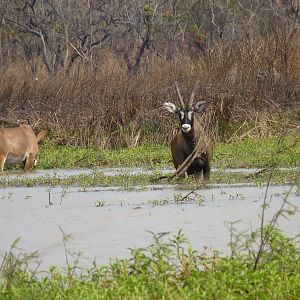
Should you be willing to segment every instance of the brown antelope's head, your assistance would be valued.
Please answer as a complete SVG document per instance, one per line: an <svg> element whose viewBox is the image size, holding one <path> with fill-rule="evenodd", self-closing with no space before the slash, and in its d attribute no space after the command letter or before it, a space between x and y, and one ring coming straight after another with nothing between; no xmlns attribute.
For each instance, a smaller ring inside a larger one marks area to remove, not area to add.
<svg viewBox="0 0 300 300"><path fill-rule="evenodd" d="M184 103L183 99L180 92L177 81L175 84L178 96L180 101L181 107L179 108L174 104L170 102L167 102L163 104L164 108L165 108L170 112L178 115L179 117L180 127L182 132L185 133L189 133L193 129L194 119L194 114L203 111L206 105L206 101L200 101L193 105L194 98L195 94L195 90L197 83L196 84L191 94L190 100L189 100L188 104Z"/></svg>

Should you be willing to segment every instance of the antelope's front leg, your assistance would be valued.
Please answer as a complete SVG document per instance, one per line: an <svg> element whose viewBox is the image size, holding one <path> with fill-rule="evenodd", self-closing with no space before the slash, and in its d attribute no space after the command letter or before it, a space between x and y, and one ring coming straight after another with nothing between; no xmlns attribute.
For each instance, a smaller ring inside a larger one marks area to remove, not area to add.
<svg viewBox="0 0 300 300"><path fill-rule="evenodd" d="M6 159L6 155L0 155L0 172L3 172Z"/></svg>
<svg viewBox="0 0 300 300"><path fill-rule="evenodd" d="M203 178L205 181L209 181L210 179L210 175L211 169L210 164L208 164L204 166L203 171Z"/></svg>
<svg viewBox="0 0 300 300"><path fill-rule="evenodd" d="M24 171L26 172L32 170L33 166L34 166L35 156L31 154L28 154L30 155L26 158L25 162Z"/></svg>

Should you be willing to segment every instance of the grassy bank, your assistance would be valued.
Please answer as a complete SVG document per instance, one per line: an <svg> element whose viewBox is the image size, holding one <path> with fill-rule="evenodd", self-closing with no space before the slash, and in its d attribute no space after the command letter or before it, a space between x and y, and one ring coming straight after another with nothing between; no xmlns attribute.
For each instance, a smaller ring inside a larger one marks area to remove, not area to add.
<svg viewBox="0 0 300 300"><path fill-rule="evenodd" d="M61 146L55 145L48 140L41 147L38 157L39 162L37 168L40 169L65 168L73 168L103 166L136 166L159 167L168 166L172 167L170 148L167 144L157 144L143 145L135 147L129 147L117 150L104 150L94 147L89 148L83 147ZM217 143L215 148L212 166L218 168L235 168L239 167L248 168L262 167L268 164L272 164L281 167L291 167L300 166L300 141L299 136L295 134L282 139L277 137L263 138L250 138L228 142Z"/></svg>
<svg viewBox="0 0 300 300"><path fill-rule="evenodd" d="M36 270L32 273L25 269L30 258L23 255L14 256L12 251L8 253L0 268L0 299L300 299L300 253L294 240L286 237L278 230L267 226L263 231L264 236L268 236L262 255L256 265L258 255L257 246L261 235L260 231L253 232L247 236L243 236L243 243L231 243L232 255L227 257L221 256L216 252L206 249L202 252L195 251L186 241L181 232L177 235L168 239L162 234L154 236L154 243L143 249L132 250L130 258L112 261L109 266L94 266L88 270L80 270L76 264L70 265L63 271L54 267L46 274L37 276Z"/></svg>

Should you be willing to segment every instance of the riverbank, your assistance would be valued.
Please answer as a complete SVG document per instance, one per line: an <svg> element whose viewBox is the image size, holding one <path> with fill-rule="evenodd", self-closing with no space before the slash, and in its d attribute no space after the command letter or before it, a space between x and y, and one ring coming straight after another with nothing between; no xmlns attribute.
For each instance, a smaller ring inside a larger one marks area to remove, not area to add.
<svg viewBox="0 0 300 300"><path fill-rule="evenodd" d="M150 168L167 167L172 167L172 162L169 144L146 144L134 147L130 147L114 150L108 149L104 150L94 147L85 147L65 146L56 145L48 139L40 146L37 169L72 169L97 167L101 166L112 167L129 167L146 166ZM288 135L283 138L278 137L260 138L248 138L240 140L236 139L232 141L216 143L213 157L212 166L216 168L257 168L266 166L289 167L300 167L300 137L296 133L292 135Z"/></svg>

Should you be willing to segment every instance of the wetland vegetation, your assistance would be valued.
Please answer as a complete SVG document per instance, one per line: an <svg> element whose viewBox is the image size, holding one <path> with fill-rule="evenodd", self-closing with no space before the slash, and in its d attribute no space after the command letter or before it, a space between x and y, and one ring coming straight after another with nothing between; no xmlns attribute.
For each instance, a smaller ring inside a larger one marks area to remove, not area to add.
<svg viewBox="0 0 300 300"><path fill-rule="evenodd" d="M300 254L297 237L287 237L277 228L267 225L256 231L247 234L235 231L231 223L231 237L229 241L231 255L224 255L213 249L194 250L181 232L171 237L164 234L153 234L154 242L147 247L132 249L129 258L113 259L106 265L93 264L84 270L80 265L80 255L73 252L65 245L66 261L66 268L52 267L47 271L41 272L29 264L37 258L37 253L24 253L13 243L11 250L3 254L0 270L0 299L7 299L126 299L263 299L298 299L300 295ZM77 147L61 146L62 157L66 158L67 163L64 167L69 168L75 165L75 161L84 157L91 157L86 166L98 166L98 156L105 166L144 166L151 170L151 174L120 174L109 176L96 169L92 173L65 177L10 178L4 174L1 179L1 186L63 186L63 191L67 192L69 186L79 186L84 189L93 186L113 186L130 191L157 182L157 178L161 175L160 168L166 165L170 166L169 149L166 145L154 145L116 150L96 150ZM298 143L289 148L292 138L286 141L287 147L278 148L277 140L272 138L263 140L245 140L241 143L224 144L216 149L215 164L221 168L240 166L259 167L263 161L263 166L258 174L227 173L221 170L212 173L211 183L250 183L263 186L267 183L296 183L300 190L299 170L289 167L299 167L299 152ZM40 160L55 161L56 153L54 148L48 140L40 154ZM199 190L199 183L193 177L182 181L178 188L190 190ZM147 205L168 207L170 203L166 200L158 199ZM103 209L107 204L105 199L95 201L95 209ZM282 207L280 214L290 218L295 212ZM199 196L199 205L205 205L203 197ZM140 155L142 149L149 149ZM288 169L275 169L281 166ZM46 152L51 146L53 151ZM67 245L67 233L64 238ZM180 201L180 196L173 200ZM254 155L248 156L249 151Z"/></svg>
<svg viewBox="0 0 300 300"><path fill-rule="evenodd" d="M34 169L71 169L101 167L145 167L149 169L155 169L167 167L172 167L172 163L170 149L168 143L151 143L118 149L101 149L97 147L72 146L68 145L57 145L49 138L42 142L38 156L38 164ZM277 136L265 137L250 137L242 139L236 138L235 140L218 142L215 146L213 160L213 166L220 169L231 168L258 168L270 166L287 168L300 166L300 142L298 133L294 133L282 138ZM22 168L19 164L14 166L8 166L8 170L17 170Z"/></svg>
<svg viewBox="0 0 300 300"><path fill-rule="evenodd" d="M113 150L109 149L100 149L96 147L91 147L60 145L55 145L49 138L42 143L38 158L38 164L34 169L75 169L86 168L90 170L87 174L74 175L66 177L56 176L54 171L53 176L14 176L13 171L21 169L21 165L8 166L6 175L1 175L0 182L1 187L13 186L58 185L77 185L86 187L91 186L120 186L130 188L136 185L140 185L166 183L166 179L157 180L163 175L171 175L173 169L169 144L150 144ZM213 169L211 183L266 182L269 173L272 169L276 169L272 177L274 183L291 182L299 172L300 164L300 146L299 137L293 134L279 140L279 137L237 139L230 142L221 142L216 144L213 160ZM244 168L252 169L254 174L244 174L237 171L228 173L226 169ZM101 170L107 168L119 168L120 172L114 174L113 170L109 176ZM197 181L192 178L184 180L185 184L197 185ZM145 170L134 174L134 168L141 168ZM167 174L161 172L167 168Z"/></svg>
<svg viewBox="0 0 300 300"><path fill-rule="evenodd" d="M227 257L220 256L218 252L205 249L201 252L195 250L189 245L181 232L175 236L166 238L165 234L154 235L154 243L142 249L131 249L131 255L127 259L113 260L106 266L94 266L87 270L81 270L76 264L70 265L63 271L53 267L41 279L26 269L27 263L35 254L14 256L12 248L6 255L1 266L1 288L0 293L1 299L146 299L268 299L272 298L281 299L298 299L300 294L300 253L295 241L290 238L286 238L279 230L266 226L263 232L269 236L266 242L264 251L258 265L254 265L257 258L257 245L260 239L261 232L259 231L243 236L243 243L232 241L232 254Z"/></svg>

